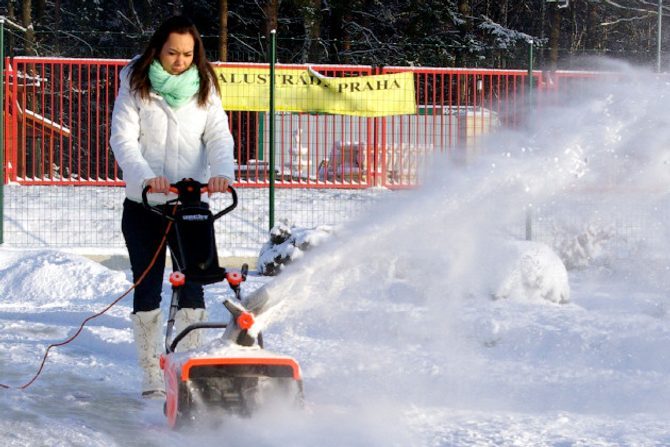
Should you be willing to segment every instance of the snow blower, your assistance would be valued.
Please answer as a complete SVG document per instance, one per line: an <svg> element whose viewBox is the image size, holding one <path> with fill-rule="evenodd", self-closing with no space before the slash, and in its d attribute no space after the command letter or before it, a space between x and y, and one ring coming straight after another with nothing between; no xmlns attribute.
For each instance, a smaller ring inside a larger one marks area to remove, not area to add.
<svg viewBox="0 0 670 447"><path fill-rule="evenodd" d="M264 349L262 334L254 329L254 316L263 312L263 303L243 303L241 284L246 280L248 269L246 263L239 272L229 272L219 266L213 222L237 207L237 192L231 187L232 204L213 215L208 205L201 200L201 194L207 192L207 186L188 178L171 185L170 190L178 196L161 207L150 205L147 199L148 187L143 192L144 205L175 225L171 246L176 250L172 255L176 268L170 276L172 295L165 339L165 353L161 356L160 365L164 375L166 391L165 413L169 427L176 428L201 421L215 422L221 412L225 415L249 416L262 407L273 404L301 407L303 400L302 376L299 364L291 357L272 353ZM226 298L222 303L231 315L229 322L203 322L192 324L173 337L175 318L182 289L186 281L206 285L226 280L234 294L234 299ZM195 351L176 352L179 343L191 332L206 329L223 329L223 336Z"/></svg>

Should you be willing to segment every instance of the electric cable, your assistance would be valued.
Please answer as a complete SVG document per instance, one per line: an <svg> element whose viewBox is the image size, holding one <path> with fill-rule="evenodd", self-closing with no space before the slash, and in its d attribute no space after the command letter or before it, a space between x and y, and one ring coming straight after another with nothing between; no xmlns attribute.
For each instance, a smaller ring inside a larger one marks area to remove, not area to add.
<svg viewBox="0 0 670 447"><path fill-rule="evenodd" d="M133 285L101 311L95 314L90 316L83 320L76 332L65 340L61 342L49 344L43 356L41 363L37 371L31 380L20 386L14 387L0 383L0 388L5 389L17 389L24 390L33 384L41 374L45 365L49 353L52 348L63 346L68 344L78 337L87 323L92 320L104 314L124 298L141 283L154 265L166 242L170 230L172 226L173 222L169 221L162 239L155 253L148 266L145 270Z"/></svg>

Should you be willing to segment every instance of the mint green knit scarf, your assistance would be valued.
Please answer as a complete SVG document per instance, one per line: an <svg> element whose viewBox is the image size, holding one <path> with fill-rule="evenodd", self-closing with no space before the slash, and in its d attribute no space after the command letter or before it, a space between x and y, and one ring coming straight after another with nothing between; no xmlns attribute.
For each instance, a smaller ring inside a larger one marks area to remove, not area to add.
<svg viewBox="0 0 670 447"><path fill-rule="evenodd" d="M173 75L164 70L164 69L158 60L154 60L150 66L149 71L149 79L154 90L161 95L172 108L177 108L185 103L198 92L200 83L199 74L197 68L193 65L184 72L178 75Z"/></svg>

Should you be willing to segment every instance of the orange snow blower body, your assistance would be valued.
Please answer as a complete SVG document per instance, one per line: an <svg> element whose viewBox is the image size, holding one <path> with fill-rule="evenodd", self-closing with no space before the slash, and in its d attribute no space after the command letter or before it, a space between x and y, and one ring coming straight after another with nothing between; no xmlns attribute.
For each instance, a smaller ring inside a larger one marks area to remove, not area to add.
<svg viewBox="0 0 670 447"><path fill-rule="evenodd" d="M254 313L260 313L264 309L247 310L242 303L241 284L246 280L248 269L245 264L239 272L228 272L218 264L213 224L215 220L233 210L237 205L237 194L233 188L229 188L233 203L213 216L207 204L201 201L201 194L206 191L206 186L192 180L185 179L173 185L171 190L179 196L167 204L177 204L175 213L168 213L168 205L161 207L150 205L147 199L148 187L143 192L144 205L173 223L177 248L172 257L178 268L169 276L173 291L165 338L165 352L159 360L164 375L166 396L164 409L168 424L172 429L203 420L214 423L221 413L248 416L261 407L271 404L301 407L303 399L302 375L299 364L292 357L265 351L261 332L254 331ZM231 315L229 322L204 322L192 324L173 337L174 322L183 285L187 280L205 285L226 280L235 294L235 299L227 298L222 302ZM191 332L206 329L223 329L223 336L196 351L176 352L179 342Z"/></svg>

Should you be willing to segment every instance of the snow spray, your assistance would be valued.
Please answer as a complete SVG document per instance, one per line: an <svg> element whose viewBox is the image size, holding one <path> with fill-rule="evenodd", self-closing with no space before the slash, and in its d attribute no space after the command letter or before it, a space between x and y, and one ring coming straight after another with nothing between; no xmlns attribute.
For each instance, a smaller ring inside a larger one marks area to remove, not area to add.
<svg viewBox="0 0 670 447"><path fill-rule="evenodd" d="M528 120L518 128L501 131L490 140L482 140L478 159L465 166L450 161L447 148L434 155L425 182L415 191L398 192L377 204L371 212L353 221L337 236L285 270L267 288L276 306L266 314L265 323L272 326L281 350L302 359L309 412L299 435L290 433L301 423L294 421L278 436L307 438L320 434L326 445L340 445L352 436L364 433L365 445L403 444L406 435L412 432L411 406L473 408L506 405L524 398L512 387L504 398L489 377L480 353L496 344L494 337L484 343L467 315L471 299L483 304L494 300L493 271L508 261L502 240L524 240L529 207L541 224L554 212L566 220L552 220L554 233L537 233L547 245L558 251L564 263L596 262L599 255L615 260L619 252L602 248L585 255L577 249L561 251L561 241L585 239L594 244L618 238L607 225L594 229L593 215L602 217L622 207L618 201L588 201L593 212L584 221L567 223L566 209L589 194L605 191L649 192L670 183L670 124L666 109L670 88L663 78L609 62L603 67L611 72L575 97L560 97L556 103L528 110ZM327 429L335 419L341 432Z"/></svg>

